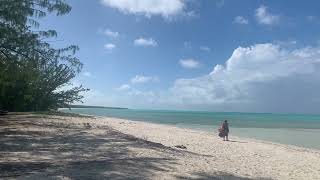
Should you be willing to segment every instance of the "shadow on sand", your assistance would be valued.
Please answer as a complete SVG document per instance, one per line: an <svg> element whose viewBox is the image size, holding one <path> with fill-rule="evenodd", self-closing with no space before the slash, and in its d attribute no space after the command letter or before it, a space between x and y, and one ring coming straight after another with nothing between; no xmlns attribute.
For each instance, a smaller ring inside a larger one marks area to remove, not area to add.
<svg viewBox="0 0 320 180"><path fill-rule="evenodd" d="M229 142L242 143L247 143L249 142L239 141L233 140L229 140L225 142Z"/></svg>
<svg viewBox="0 0 320 180"><path fill-rule="evenodd" d="M88 133L90 130L78 125L74 125L59 123L41 123L37 117L20 115L18 116L6 116L0 118L0 179L47 179L48 177L78 179L152 179L155 173L160 174L174 171L174 167L177 163L177 159L168 158L164 156L141 156L137 155L137 151L131 151L130 148L147 149L159 152L175 153L181 155L188 152L165 146L118 132L105 126L97 129L104 132L99 134ZM202 173L196 173L191 176L196 178L176 176L175 179L240 179L242 178L222 173L209 175ZM39 131L42 128L46 130Z"/></svg>

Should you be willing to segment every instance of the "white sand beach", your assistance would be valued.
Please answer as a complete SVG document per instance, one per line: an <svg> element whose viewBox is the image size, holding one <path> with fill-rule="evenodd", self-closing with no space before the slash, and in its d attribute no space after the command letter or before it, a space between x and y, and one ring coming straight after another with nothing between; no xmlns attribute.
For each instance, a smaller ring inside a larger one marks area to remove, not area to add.
<svg viewBox="0 0 320 180"><path fill-rule="evenodd" d="M0 178L5 179L43 179L49 177L53 179L282 179L320 179L320 151L273 143L235 137L231 136L229 142L224 142L213 132L211 133L156 124L112 118L97 117L93 118L28 115L9 115L0 118L1 147L0 152ZM177 145L184 145L186 149L176 148Z"/></svg>

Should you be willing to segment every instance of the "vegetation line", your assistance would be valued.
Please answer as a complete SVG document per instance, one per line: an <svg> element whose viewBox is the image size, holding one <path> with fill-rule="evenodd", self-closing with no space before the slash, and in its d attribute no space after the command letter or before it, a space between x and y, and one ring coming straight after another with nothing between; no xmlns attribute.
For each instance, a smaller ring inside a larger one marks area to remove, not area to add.
<svg viewBox="0 0 320 180"><path fill-rule="evenodd" d="M75 55L79 48L78 46L74 45L58 49L53 47L49 42L58 35L55 30L41 30L39 20L45 17L49 14L54 14L58 16L68 14L71 10L71 6L67 4L64 0L1 0L0 5L0 110L15 111L44 111L66 107L75 102L81 102L82 92L90 90L81 85L77 86L73 86L71 82L81 71L83 65Z"/></svg>

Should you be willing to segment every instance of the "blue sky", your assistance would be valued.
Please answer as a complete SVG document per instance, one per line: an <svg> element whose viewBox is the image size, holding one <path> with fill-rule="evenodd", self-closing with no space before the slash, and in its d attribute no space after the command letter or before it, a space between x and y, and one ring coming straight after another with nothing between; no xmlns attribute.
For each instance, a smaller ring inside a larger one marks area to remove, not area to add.
<svg viewBox="0 0 320 180"><path fill-rule="evenodd" d="M79 44L80 50L77 55L84 64L83 72L73 81L75 85L82 84L92 90L85 95L84 103L92 105L123 106L132 108L165 109L183 109L221 111L280 112L319 112L316 107L320 105L320 99L317 93L320 89L319 83L320 53L319 43L320 37L320 22L319 1L285 1L271 0L265 1L187 0L68 0L72 7L71 13L63 17L50 16L44 19L41 28L48 29L52 28L58 30L58 37L52 40L53 44L60 47L72 44Z"/></svg>

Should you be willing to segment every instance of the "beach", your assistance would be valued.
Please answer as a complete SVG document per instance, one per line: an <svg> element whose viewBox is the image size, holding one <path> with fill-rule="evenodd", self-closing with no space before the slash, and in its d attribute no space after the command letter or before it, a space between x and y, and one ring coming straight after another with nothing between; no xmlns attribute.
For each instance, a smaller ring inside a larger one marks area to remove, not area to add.
<svg viewBox="0 0 320 180"><path fill-rule="evenodd" d="M223 120L228 120L230 127L232 130L231 134L238 137L255 139L277 143L297 146L307 148L316 149L320 150L320 143L314 143L319 141L318 138L320 135L320 115L316 114L292 114L270 113L257 113L235 112L220 112L198 111L184 111L162 110L121 109L99 108L73 108L69 109L60 109L60 111L69 113L84 114L95 116L110 117L161 124L204 131L211 133L218 128Z"/></svg>
<svg viewBox="0 0 320 180"><path fill-rule="evenodd" d="M231 134L229 142L222 141L217 135L216 131L209 132L160 124L132 121L123 119L103 117L70 117L27 114L14 114L0 117L1 128L0 175L1 179L43 179L49 177L53 179L320 179L320 150L310 149L245 138L236 137Z"/></svg>

